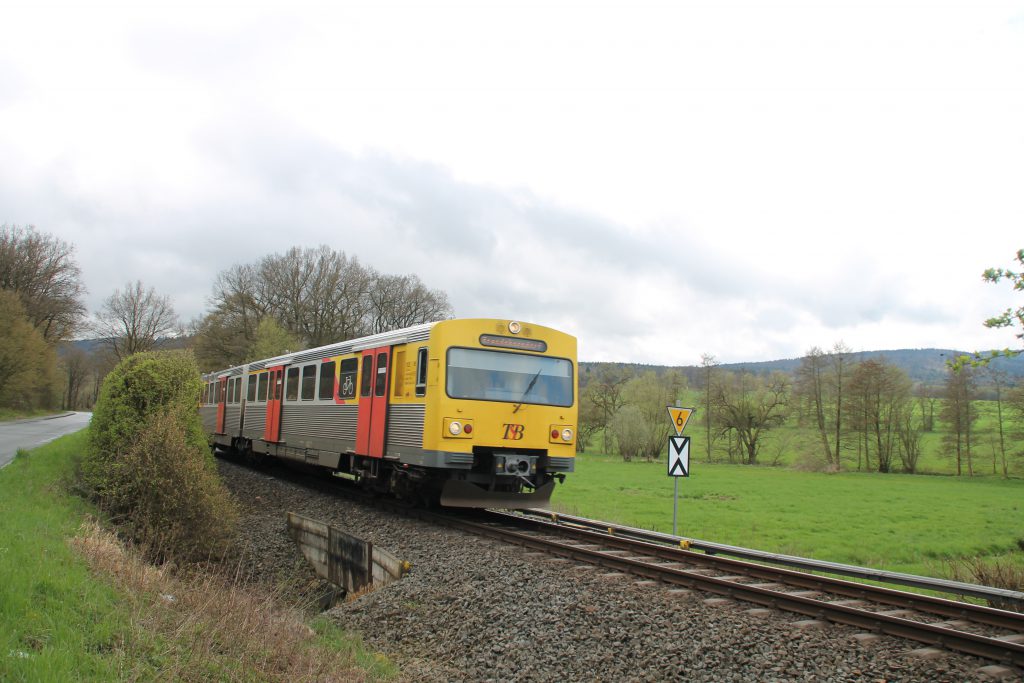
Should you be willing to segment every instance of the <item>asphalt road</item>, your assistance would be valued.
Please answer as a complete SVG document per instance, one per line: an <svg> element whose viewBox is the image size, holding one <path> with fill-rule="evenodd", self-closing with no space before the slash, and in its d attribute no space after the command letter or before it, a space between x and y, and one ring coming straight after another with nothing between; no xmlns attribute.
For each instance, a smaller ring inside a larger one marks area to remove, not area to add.
<svg viewBox="0 0 1024 683"><path fill-rule="evenodd" d="M0 422L0 470L12 461L19 449L31 449L51 441L61 436L85 428L91 419L92 412L70 412L61 415L34 419L9 422Z"/></svg>

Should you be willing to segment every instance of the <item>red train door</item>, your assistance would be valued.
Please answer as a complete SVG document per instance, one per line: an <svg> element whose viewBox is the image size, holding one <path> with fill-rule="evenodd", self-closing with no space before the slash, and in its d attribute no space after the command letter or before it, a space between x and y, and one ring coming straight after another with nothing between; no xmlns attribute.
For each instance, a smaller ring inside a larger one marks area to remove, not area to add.
<svg viewBox="0 0 1024 683"><path fill-rule="evenodd" d="M266 418L263 440L267 442L280 442L280 434L281 402L283 390L283 366L269 368L269 381Z"/></svg>
<svg viewBox="0 0 1024 683"><path fill-rule="evenodd" d="M357 428L356 450L358 454L381 458L384 454L390 369L390 346L381 348L364 350L361 361L360 389Z"/></svg>
<svg viewBox="0 0 1024 683"><path fill-rule="evenodd" d="M216 426L216 433L221 434L225 434L225 418L227 395L227 387L228 377L219 377L216 392L217 405Z"/></svg>

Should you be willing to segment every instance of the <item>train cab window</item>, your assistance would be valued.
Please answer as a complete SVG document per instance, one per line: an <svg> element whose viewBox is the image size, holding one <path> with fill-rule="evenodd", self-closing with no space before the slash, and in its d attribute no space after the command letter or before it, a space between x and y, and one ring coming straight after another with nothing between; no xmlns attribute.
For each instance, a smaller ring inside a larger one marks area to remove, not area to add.
<svg viewBox="0 0 1024 683"><path fill-rule="evenodd" d="M372 355L367 355L363 357L361 377L360 388L360 397L370 396L373 383L372 371L373 367L373 359Z"/></svg>
<svg viewBox="0 0 1024 683"><path fill-rule="evenodd" d="M247 401L250 402L255 401L256 397L257 383L255 375L250 374L247 379Z"/></svg>
<svg viewBox="0 0 1024 683"><path fill-rule="evenodd" d="M300 371L298 367L293 367L288 369L287 374L287 380L285 396L287 401L297 401L299 396L299 377Z"/></svg>
<svg viewBox="0 0 1024 683"><path fill-rule="evenodd" d="M416 374L415 395L419 397L424 396L426 392L427 376L428 351L427 347L422 347L418 349Z"/></svg>
<svg viewBox="0 0 1024 683"><path fill-rule="evenodd" d="M334 360L326 363L322 363L320 369L320 377L318 398L322 400L331 400L334 398L335 370L336 365Z"/></svg>
<svg viewBox="0 0 1024 683"><path fill-rule="evenodd" d="M387 387L387 375L388 353L381 353L377 355L377 366L375 386L375 396L380 397L385 396Z"/></svg>
<svg viewBox="0 0 1024 683"><path fill-rule="evenodd" d="M358 360L355 358L349 358L341 361L340 370L339 387L338 392L339 398L343 400L355 398L356 392L356 377L358 370Z"/></svg>
<svg viewBox="0 0 1024 683"><path fill-rule="evenodd" d="M258 401L262 402L267 400L268 388L268 372L261 372L258 377L258 393L257 397Z"/></svg>
<svg viewBox="0 0 1024 683"><path fill-rule="evenodd" d="M312 400L315 398L316 382L316 365L307 365L302 368L301 391L301 400Z"/></svg>

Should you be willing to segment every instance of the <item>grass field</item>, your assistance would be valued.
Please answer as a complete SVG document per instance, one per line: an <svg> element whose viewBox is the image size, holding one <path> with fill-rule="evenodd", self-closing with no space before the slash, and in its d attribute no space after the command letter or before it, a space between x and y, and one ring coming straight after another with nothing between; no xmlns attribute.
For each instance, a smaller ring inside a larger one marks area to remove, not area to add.
<svg viewBox="0 0 1024 683"><path fill-rule="evenodd" d="M947 576L947 560L980 557L1009 559L1024 564L1024 481L1017 479L857 473L824 474L779 467L707 464L691 457L691 477L680 480L679 534L700 539L808 557L933 576ZM617 456L586 454L577 458L576 471L557 489L552 503L561 511L664 532L672 531L673 485L663 457L662 462L624 462Z"/></svg>
<svg viewBox="0 0 1024 683"><path fill-rule="evenodd" d="M95 513L82 500L66 493L63 481L70 473L74 456L82 449L86 433L82 431L20 456L0 472L0 681L141 680L323 680L316 672L333 671L358 680L394 679L394 667L325 620L313 621L308 628L294 610L281 610L257 590L244 586L224 586L216 580L182 580L144 564L118 544L116 537L92 524L92 531L83 531L83 523Z"/></svg>

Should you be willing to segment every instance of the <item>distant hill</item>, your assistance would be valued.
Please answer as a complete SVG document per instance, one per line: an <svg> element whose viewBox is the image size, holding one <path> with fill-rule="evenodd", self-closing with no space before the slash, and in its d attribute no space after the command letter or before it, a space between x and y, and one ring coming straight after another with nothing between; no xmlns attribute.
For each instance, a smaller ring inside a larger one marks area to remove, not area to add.
<svg viewBox="0 0 1024 683"><path fill-rule="evenodd" d="M904 370L913 382L928 385L941 385L947 376L947 362L970 353L948 349L903 349L897 350L854 352L849 355L853 362L876 358L882 358ZM767 361L724 364L717 367L733 371L747 371L759 374L767 374L777 370L792 375L800 365L801 358ZM677 367L622 363L595 363L581 362L580 367L581 376L585 376L600 366L609 364L629 367L637 371L652 370L659 374L671 370L677 370L686 375L691 383L699 381L701 368L694 366L681 366ZM1024 377L1024 355L1011 358L999 358L992 361L990 367L1007 373L1009 377L1016 379Z"/></svg>

